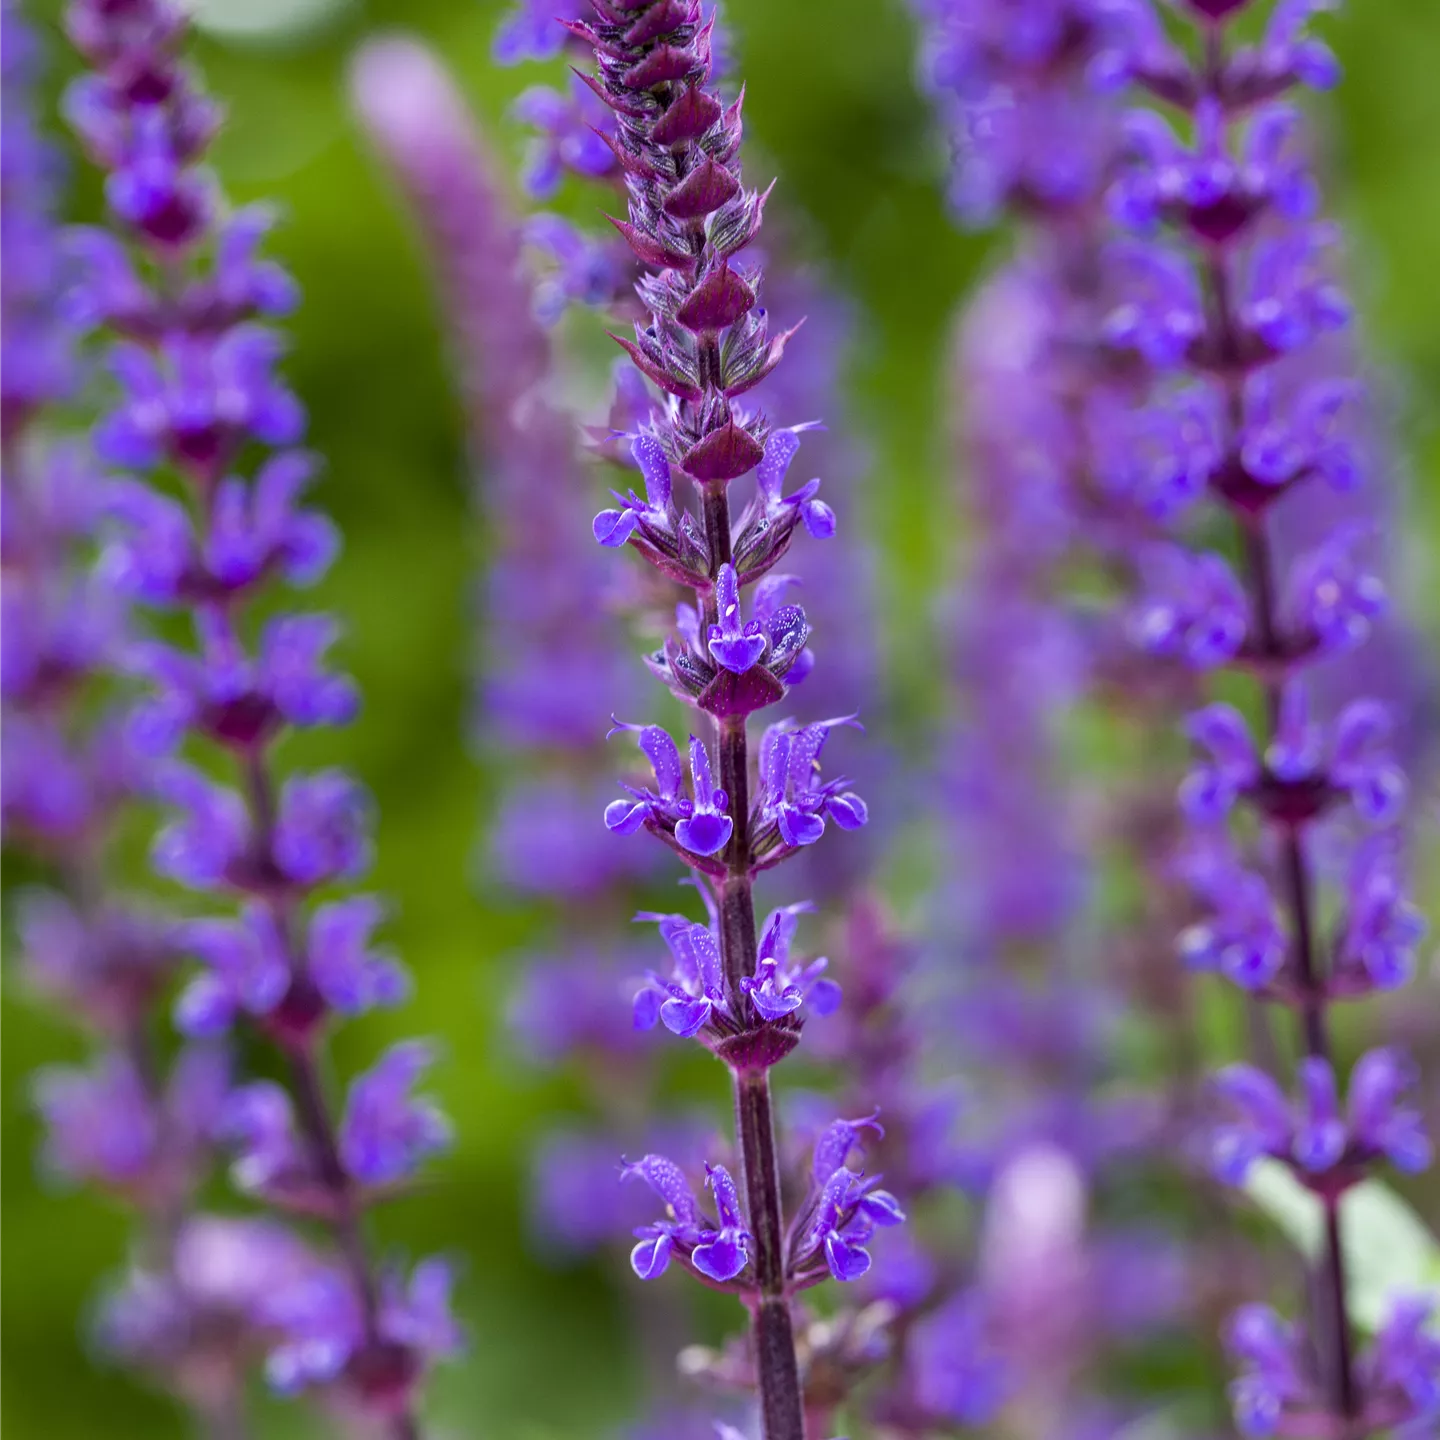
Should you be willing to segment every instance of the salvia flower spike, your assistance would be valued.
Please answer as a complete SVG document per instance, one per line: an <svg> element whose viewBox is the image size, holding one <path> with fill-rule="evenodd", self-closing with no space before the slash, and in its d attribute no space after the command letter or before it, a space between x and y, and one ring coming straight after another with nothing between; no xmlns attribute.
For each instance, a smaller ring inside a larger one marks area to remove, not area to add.
<svg viewBox="0 0 1440 1440"><path fill-rule="evenodd" d="M1116 346L1155 367L1146 402L1130 411L1124 434L1147 438L1149 461L1120 480L1138 507L1174 525L1204 495L1233 520L1239 560L1163 549L1155 558L1156 590L1137 629L1142 643L1202 670L1226 667L1251 673L1263 696L1259 726L1228 704L1198 709L1187 726L1198 756L1179 797L1196 837L1188 869L1203 915L1181 938L1184 958L1293 1013L1302 1056L1289 1079L1241 1064L1219 1074L1212 1164L1222 1180L1240 1185L1261 1159L1281 1164L1318 1197L1325 1219L1312 1316L1293 1325L1261 1305L1237 1313L1226 1338L1242 1373L1232 1388L1237 1422L1246 1434L1368 1434L1436 1422L1440 1355L1412 1344L1418 1313L1403 1296L1368 1354L1357 1353L1339 1214L1346 1192L1382 1165L1413 1172L1430 1164L1432 1149L1410 1097L1416 1073L1400 1051L1377 1048L1343 1072L1335 1054L1330 1013L1334 1004L1405 983L1424 924L1402 890L1397 825L1407 796L1387 705L1360 693L1313 703L1316 661L1364 643L1383 604L1380 583L1363 565L1361 536L1344 520L1319 531L1306 521L1331 514L1328 490L1347 491L1363 479L1353 414L1360 396L1353 383L1328 373L1324 337L1346 326L1350 313L1324 258L1336 231L1315 217L1320 193L1306 161L1302 123L1286 95L1301 84L1325 89L1339 78L1333 55L1304 25L1315 4L1276 3L1259 41L1239 43L1230 25L1251 4L1185 0L1200 42L1193 62L1168 38L1147 4L1128 7L1100 72L1180 109L1193 123L1194 143L1185 144L1154 110L1139 111L1130 123L1128 157L1110 191L1111 215L1134 235L1115 248L1117 301L1108 330ZM1354 855L1344 901L1328 935L1320 903L1322 833L1346 833ZM1243 809L1259 820L1267 842L1256 866L1223 837L1228 819ZM1319 545L1297 553L1292 534L1312 535Z"/></svg>
<svg viewBox="0 0 1440 1440"><path fill-rule="evenodd" d="M789 958L798 907L777 912L760 935L751 898L755 874L816 840L828 816L847 829L865 824L865 806L838 781L819 783L816 762L834 721L818 726L774 725L752 766L748 715L782 701L805 651L809 627L800 608L779 603L780 590L758 584L783 558L799 525L826 539L837 523L812 483L787 496L782 483L804 426L779 431L744 398L780 363L790 332L772 334L760 298L761 274L744 252L760 229L766 194L747 189L740 173L741 103L719 98L712 80L712 32L697 0L661 0L632 6L597 0L590 19L568 27L594 45L599 74L580 77L615 118L609 140L624 180L629 216L612 222L641 265L642 318L615 339L659 395L630 441L645 484L594 520L600 546L633 548L660 572L694 589L695 605L680 607L676 632L650 666L697 713L686 766L675 739L658 725L616 724L636 737L654 783L630 784L604 816L612 831L649 830L678 853L714 894L709 925L676 915L655 917L675 963L669 979L654 974L636 999L636 1023L696 1037L727 1063L733 1078L742 1180L715 1166L706 1174L714 1209L706 1210L677 1166L653 1154L629 1168L665 1200L671 1219L638 1230L633 1265L646 1278L677 1259L706 1283L739 1291L751 1312L755 1373L765 1440L805 1440L805 1417L791 1310L792 1294L827 1273L851 1281L869 1267L864 1241L876 1225L899 1222L899 1204L842 1166L823 1179L811 1222L788 1226L782 1208L769 1070L798 1043L805 1008L832 1009L840 997L817 963L796 966ZM757 498L737 520L732 514L729 486L756 471Z"/></svg>
<svg viewBox="0 0 1440 1440"><path fill-rule="evenodd" d="M305 414L275 370L285 346L271 324L297 303L295 284L258 250L270 217L261 209L231 212L202 161L220 119L184 60L188 21L169 0L72 0L66 26L87 67L65 97L69 119L104 178L111 228L78 232L76 311L108 338L117 401L94 435L100 458L129 473L110 492L115 532L104 567L125 595L187 615L196 643L183 649L148 641L131 646L125 663L149 688L128 737L153 763L155 795L173 810L152 851L157 871L202 894L236 896L240 912L191 922L183 941L203 967L181 995L175 1019L185 1033L213 1037L241 1023L277 1047L290 1083L252 1082L231 1094L215 1128L231 1141L235 1183L274 1209L316 1217L330 1235L333 1254L279 1269L285 1280L263 1296L269 1382L283 1393L320 1386L396 1439L418 1435L419 1392L427 1366L459 1343L448 1309L448 1267L426 1260L409 1276L376 1268L363 1233L366 1208L408 1180L449 1135L439 1111L413 1092L431 1058L425 1045L399 1044L354 1083L338 1118L325 1079L326 1033L338 1019L404 998L405 974L372 940L384 907L368 895L311 902L317 887L355 883L370 866L370 804L357 782L338 769L277 776L274 747L289 728L346 724L358 705L354 686L324 664L339 628L325 615L284 615L257 627L250 608L274 579L309 585L322 574L337 550L333 525L301 500L314 464L298 450ZM183 740L202 740L233 768L238 790L176 757ZM272 452L247 478L241 459L256 444Z"/></svg>
<svg viewBox="0 0 1440 1440"><path fill-rule="evenodd" d="M52 1181L95 1185L134 1209L136 1230L127 1277L102 1297L96 1338L107 1355L131 1365L190 1407L196 1424L216 1433L242 1426L246 1356L259 1337L257 1310L242 1303L230 1307L225 1328L196 1343L218 1309L184 1283L201 1235L219 1238L227 1223L196 1213L197 1198L217 1159L213 1130L227 1102L232 1062L223 1045L204 1040L182 1047L167 1065L158 1033L184 950L174 918L118 889L111 852L118 820L148 781L149 767L129 742L133 715L114 680L131 640L132 617L121 590L94 558L105 523L105 480L83 437L57 433L61 404L75 401L83 371L77 351L79 321L66 304L64 244L53 218L58 157L38 132L33 107L39 45L8 0L0 12L4 145L0 248L4 266L2 340L4 618L0 667L5 739L0 805L5 843L44 867L49 883L17 892L12 909L25 981L37 994L87 1029L97 1049L83 1065L49 1065L34 1077L32 1097L45 1129L42 1164Z"/></svg>

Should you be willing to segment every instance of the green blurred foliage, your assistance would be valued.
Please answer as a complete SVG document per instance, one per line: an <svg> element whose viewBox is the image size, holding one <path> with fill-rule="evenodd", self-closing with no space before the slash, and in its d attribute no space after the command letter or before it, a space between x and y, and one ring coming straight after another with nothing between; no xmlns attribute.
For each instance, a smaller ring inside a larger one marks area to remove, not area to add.
<svg viewBox="0 0 1440 1440"><path fill-rule="evenodd" d="M345 529L346 553L318 599L347 618L347 658L369 700L359 724L322 742L325 756L354 767L377 795L381 813L376 883L398 906L390 934L417 974L416 1000L402 1012L347 1027L334 1048L342 1072L361 1066L393 1035L432 1032L445 1046L436 1086L458 1126L458 1147L424 1192L388 1208L376 1223L384 1244L414 1254L442 1248L461 1259L470 1354L436 1382L433 1407L451 1434L537 1440L598 1436L639 1404L643 1376L624 1296L636 1282L619 1264L566 1270L547 1265L528 1243L524 1197L527 1146L547 1118L582 1102L573 1081L538 1082L517 1062L503 1029L513 951L542 930L544 916L477 896L472 856L499 781L466 740L476 538L460 411L446 371L439 321L417 242L345 109L345 64L370 33L399 25L427 36L454 67L501 154L519 155L505 106L536 72L496 70L487 58L496 0L359 0L284 42L203 38L197 58L230 113L217 164L236 199L274 198L287 214L275 246L305 288L289 373L312 413L312 443L329 461L320 496ZM860 517L884 549L884 621L896 712L918 736L934 703L933 597L953 554L944 542L953 488L945 359L954 310L984 262L987 243L956 232L942 202L945 153L912 82L914 31L902 0L726 0L747 93L752 174L771 167L802 224L802 242L856 302L860 331L846 422L868 435L873 461ZM1323 102L1334 173L1331 195L1351 234L1356 281L1383 390L1395 399L1399 477L1411 488L1416 521L1407 534L1424 622L1439 620L1426 568L1440 515L1440 438L1430 416L1440 387L1440 291L1432 277L1440 236L1440 108L1434 100L1440 9L1429 0L1354 5L1330 26L1349 76L1337 100ZM82 1053L79 1037L9 985L4 1001L3 1423L6 1440L172 1437L185 1431L169 1406L87 1357L81 1324L97 1280L123 1253L125 1216L88 1193L56 1193L35 1179L36 1128L27 1111L26 1077L40 1064ZM313 1434L323 1427L300 1407L264 1409L263 1435ZM76 214L93 207L93 178L76 182ZM51 33L57 85L67 65L63 40Z"/></svg>

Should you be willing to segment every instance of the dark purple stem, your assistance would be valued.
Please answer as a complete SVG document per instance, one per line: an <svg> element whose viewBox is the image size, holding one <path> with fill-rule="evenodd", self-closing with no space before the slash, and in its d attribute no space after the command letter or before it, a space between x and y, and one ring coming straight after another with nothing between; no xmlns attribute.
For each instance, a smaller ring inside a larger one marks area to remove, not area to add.
<svg viewBox="0 0 1440 1440"><path fill-rule="evenodd" d="M752 1342L765 1440L805 1440L804 1405L785 1275L784 1222L768 1067L732 1068L735 1110L758 1293L752 1304ZM726 874L720 885L720 946L728 998L737 1014L745 1003L738 982L755 973L758 951L749 850L748 746L745 717L733 716L717 721L720 779L734 828L725 854ZM732 547L728 494L723 486L710 486L704 491L704 516L714 575L730 560ZM708 619L713 618L713 592L697 597Z"/></svg>

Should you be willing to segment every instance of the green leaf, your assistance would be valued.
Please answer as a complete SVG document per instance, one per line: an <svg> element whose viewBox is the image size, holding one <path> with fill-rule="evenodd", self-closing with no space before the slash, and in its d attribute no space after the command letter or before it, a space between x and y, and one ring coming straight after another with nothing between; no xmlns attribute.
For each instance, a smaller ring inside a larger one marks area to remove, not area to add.
<svg viewBox="0 0 1440 1440"><path fill-rule="evenodd" d="M1392 1299L1401 1294L1432 1293L1440 1304L1440 1242L1405 1200L1379 1180L1367 1180L1348 1191L1340 1202L1340 1228L1345 1251L1349 1310L1356 1325L1372 1333L1384 1322ZM1318 1260L1323 1245L1324 1219L1322 1201L1296 1179L1288 1167L1276 1160L1264 1160L1253 1167L1245 1188L1251 1199L1267 1214L1310 1261Z"/></svg>

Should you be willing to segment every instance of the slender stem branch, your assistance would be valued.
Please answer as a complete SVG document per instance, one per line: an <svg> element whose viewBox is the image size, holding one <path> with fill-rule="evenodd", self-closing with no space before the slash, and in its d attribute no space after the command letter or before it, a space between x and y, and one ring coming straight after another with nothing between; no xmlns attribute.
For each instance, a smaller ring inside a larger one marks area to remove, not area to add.
<svg viewBox="0 0 1440 1440"><path fill-rule="evenodd" d="M752 1342L765 1440L806 1440L804 1406L785 1272L783 1207L768 1069L732 1069L736 1125L754 1254L758 1294L752 1305ZM755 973L758 949L749 854L749 764L745 717L732 715L717 722L720 783L726 793L733 829L725 854L727 872L720 884L720 944L727 993L733 1006L742 1002L739 981ZM705 523L714 575L732 554L728 492L722 487L706 487L703 498ZM713 593L699 597L709 620L714 609Z"/></svg>

